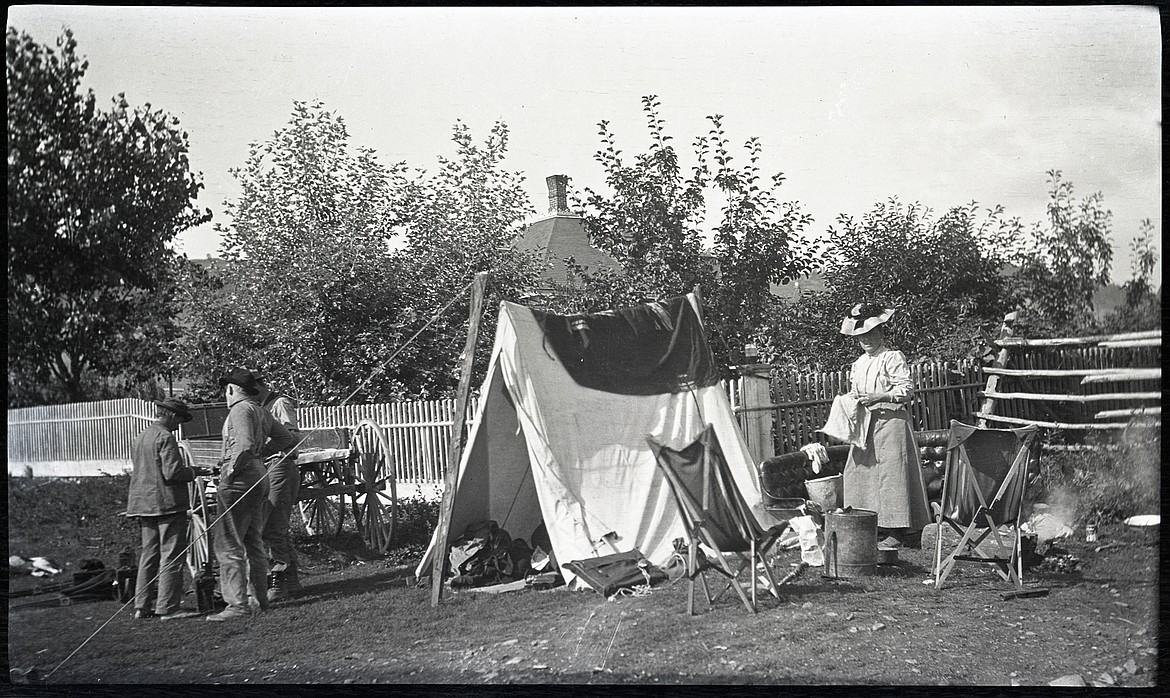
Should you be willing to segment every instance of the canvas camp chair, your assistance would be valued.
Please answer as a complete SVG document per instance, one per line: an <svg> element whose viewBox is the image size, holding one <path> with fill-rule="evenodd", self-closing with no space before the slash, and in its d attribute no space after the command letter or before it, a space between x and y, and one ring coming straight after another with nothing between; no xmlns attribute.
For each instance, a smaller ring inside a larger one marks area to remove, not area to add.
<svg viewBox="0 0 1170 698"><path fill-rule="evenodd" d="M979 428L951 420L941 501L935 508L937 528L934 572L936 588L940 588L957 562L973 562L992 565L1000 577L1022 590L1022 567L1020 521L1029 457L1035 442L1037 426L1009 429ZM959 534L960 540L949 554L943 555L944 524Z"/></svg>
<svg viewBox="0 0 1170 698"><path fill-rule="evenodd" d="M709 605L713 605L727 590L733 588L750 612L757 613L757 564L761 565L769 590L779 599L779 591L764 558L788 525L784 522L766 530L760 525L735 483L712 426L708 425L695 441L680 450L669 448L648 434L646 438L674 497L687 534L686 575L689 581L688 613L694 615L695 581L699 578ZM727 585L712 597L705 574L710 571L716 572L727 578ZM750 597L738 579L745 570L750 574ZM700 543L714 553L710 558L699 551ZM735 561L728 561L727 555L732 555Z"/></svg>

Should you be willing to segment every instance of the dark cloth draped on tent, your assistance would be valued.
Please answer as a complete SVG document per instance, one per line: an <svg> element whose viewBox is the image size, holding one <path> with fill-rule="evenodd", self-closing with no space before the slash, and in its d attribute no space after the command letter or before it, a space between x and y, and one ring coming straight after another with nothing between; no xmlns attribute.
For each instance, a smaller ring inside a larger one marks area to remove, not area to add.
<svg viewBox="0 0 1170 698"><path fill-rule="evenodd" d="M611 393L630 395L647 395L682 392L691 389L716 385L719 379L700 319L688 298L684 296L663 301L590 314L561 315L530 309L544 332L546 348L550 347L575 382L584 387Z"/></svg>

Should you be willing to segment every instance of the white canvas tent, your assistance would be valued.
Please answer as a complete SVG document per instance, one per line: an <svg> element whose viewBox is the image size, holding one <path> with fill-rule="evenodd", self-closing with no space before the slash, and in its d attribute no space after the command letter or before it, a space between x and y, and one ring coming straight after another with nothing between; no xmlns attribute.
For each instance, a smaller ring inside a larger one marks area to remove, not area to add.
<svg viewBox="0 0 1170 698"><path fill-rule="evenodd" d="M527 307L503 301L488 371L460 463L443 554L470 524L492 519L513 536L528 540L543 520L559 564L638 548L653 564L664 565L673 551L672 541L685 535L676 506L644 437L649 433L670 447L680 449L694 440L708 423L712 424L739 488L764 526L773 524L763 505L754 467L723 388L718 384L675 393L648 395L620 395L578 385L546 342L541 326ZM416 573L420 578L430 574L438 529ZM686 298L698 315L697 301L692 293ZM567 582L573 583L573 574L562 567Z"/></svg>

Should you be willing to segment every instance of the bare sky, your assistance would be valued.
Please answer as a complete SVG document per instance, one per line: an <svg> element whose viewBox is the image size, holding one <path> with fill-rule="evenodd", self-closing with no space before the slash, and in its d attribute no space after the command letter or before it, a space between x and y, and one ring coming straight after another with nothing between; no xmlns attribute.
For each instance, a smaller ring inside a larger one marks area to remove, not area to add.
<svg viewBox="0 0 1170 698"><path fill-rule="evenodd" d="M542 215L547 207L545 176L567 173L576 187L602 188L602 168L594 161L599 121L608 119L626 153L642 152L648 142L639 98L656 93L667 130L685 158L707 114L721 113L732 144L758 135L764 143L763 171L786 173L781 199L798 201L815 219L811 232L824 231L840 213L858 216L892 195L929 206L937 212L974 200L987 207L999 204L1028 224L1044 219L1047 197L1046 170L1059 168L1081 197L1100 190L1113 213L1114 279L1119 284L1131 276L1129 245L1143 218L1153 219L1161 251L1161 43L1157 10L1138 6L826 8L775 7L389 8L276 8L9 6L8 24L49 45L68 26L90 64L85 83L103 103L123 91L131 104L149 103L178 117L190 135L192 169L204 173L204 201L226 225L221 203L240 194L228 170L243 164L249 143L265 140L290 120L293 100L320 100L346 120L353 144L374 148L383 160L432 169L438 155L452 155L451 126L461 119L481 141L494 121L506 121L512 134L507 169L524 172L534 207ZM217 253L219 239L208 226L181 235L179 247L193 258Z"/></svg>

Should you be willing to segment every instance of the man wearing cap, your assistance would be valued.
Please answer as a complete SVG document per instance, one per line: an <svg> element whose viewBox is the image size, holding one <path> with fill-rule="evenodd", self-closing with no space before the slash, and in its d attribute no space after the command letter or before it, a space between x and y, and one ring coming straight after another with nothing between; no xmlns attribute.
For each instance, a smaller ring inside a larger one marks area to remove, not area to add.
<svg viewBox="0 0 1170 698"><path fill-rule="evenodd" d="M156 402L156 420L134 439L131 448L132 472L126 513L128 517L138 517L141 530L141 547L135 591L135 619L144 619L158 617L167 618L190 614L179 610L183 595L183 557L188 544L188 514L190 502L187 484L201 472L186 465L180 453L178 443L173 433L180 424L192 420L192 415L184 403L174 397Z"/></svg>
<svg viewBox="0 0 1170 698"><path fill-rule="evenodd" d="M213 529L215 533L214 547L220 570L220 589L227 606L222 612L207 617L211 621L227 621L245 618L252 613L248 591L252 588L261 611L269 607L266 592L268 563L262 537L269 486L263 458L294 447L295 441L289 432L255 401L260 391L251 372L243 368L235 368L218 380L225 390L229 411L223 427L223 446L217 492L219 517Z"/></svg>
<svg viewBox="0 0 1170 698"><path fill-rule="evenodd" d="M291 539L289 521L299 496L300 473L296 463L297 452L295 443L292 449L280 452L266 459L265 464L269 478L268 512L263 528L263 539L272 563L272 584L267 593L268 602L277 602L296 595L300 590L297 555ZM257 402L291 433L299 445L300 437L295 401L270 388L260 371L252 369L259 391Z"/></svg>

